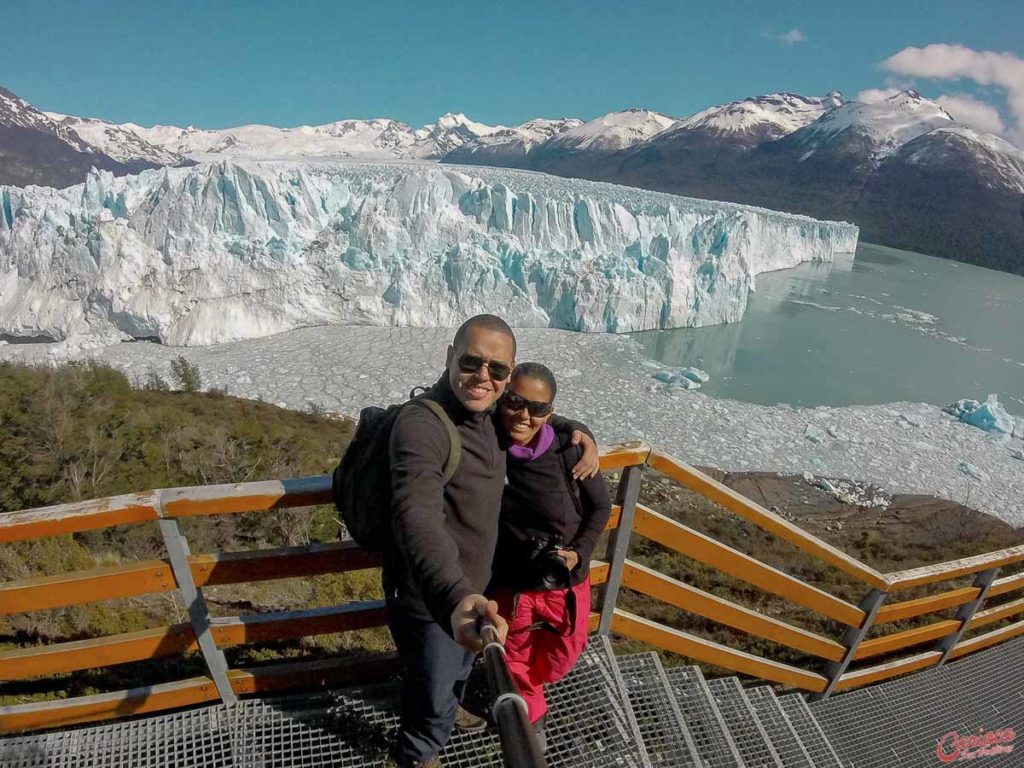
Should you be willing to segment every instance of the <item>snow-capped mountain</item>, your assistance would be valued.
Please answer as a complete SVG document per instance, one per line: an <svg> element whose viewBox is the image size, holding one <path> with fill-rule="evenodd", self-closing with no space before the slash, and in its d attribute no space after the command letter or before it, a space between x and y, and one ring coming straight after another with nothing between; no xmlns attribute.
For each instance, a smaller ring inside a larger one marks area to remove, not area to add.
<svg viewBox="0 0 1024 768"><path fill-rule="evenodd" d="M566 118L554 120L539 118L514 127L504 128L471 140L444 156L444 162L497 166L521 166L525 157L535 148L544 144L559 134L582 125L584 121L573 118Z"/></svg>
<svg viewBox="0 0 1024 768"><path fill-rule="evenodd" d="M268 335L303 326L347 323L447 327L476 312L498 312L516 325L612 332L736 321L742 315L756 274L853 251L857 241L857 227L757 209L517 171L418 164L223 161L122 177L92 171L84 184L66 189L0 187L0 333L20 338L45 336L58 341L84 336L99 341L154 337L173 345L207 344Z"/></svg>
<svg viewBox="0 0 1024 768"><path fill-rule="evenodd" d="M533 169L609 181L668 192L772 207L822 218L852 220L859 224L866 240L1024 273L1024 216L1020 215L1024 173L1020 151L997 137L976 132L956 122L941 106L913 91L904 91L877 103L842 102L836 93L808 106L808 112L779 110L768 120L754 120L757 110L736 104L703 112L646 141L618 153L577 156L571 170L558 163L535 162L545 156L535 151ZM747 101L785 104L791 100L763 97ZM806 119L806 124L789 131L796 123ZM764 139L757 140L757 131L764 130Z"/></svg>
<svg viewBox="0 0 1024 768"><path fill-rule="evenodd" d="M133 170L90 144L70 126L47 115L6 89L0 87L0 183L24 185L33 184L64 186L80 182L92 166L122 174ZM142 162L134 170L156 167L154 164Z"/></svg>
<svg viewBox="0 0 1024 768"><path fill-rule="evenodd" d="M615 152L648 140L670 127L676 122L675 118L653 111L638 109L631 109L623 111L610 113L582 124L560 132L544 145L544 150L552 152L577 152L608 153Z"/></svg>
<svg viewBox="0 0 1024 768"><path fill-rule="evenodd" d="M955 122L952 116L938 104L911 90L905 90L878 102L869 103L851 102L838 106L807 125L794 141L811 153L821 146L859 145L868 146L869 159L878 160L894 152L908 142L935 129L946 127Z"/></svg>
<svg viewBox="0 0 1024 768"><path fill-rule="evenodd" d="M664 146L697 135L722 139L746 147L781 138L819 119L824 113L845 104L841 94L833 92L824 97L807 97L790 93L779 93L744 99L704 110L682 120L657 137L657 144Z"/></svg>
<svg viewBox="0 0 1024 768"><path fill-rule="evenodd" d="M910 90L875 103L846 102L837 91L820 98L780 92L712 107L680 120L640 109L611 113L590 121L538 119L513 127L483 125L460 114L448 114L419 129L391 119L343 120L323 125L288 128L254 125L220 130L108 123L61 116L59 122L5 91L0 99L0 183L66 185L81 181L92 166L122 173L182 158L194 161L231 159L354 160L413 160L514 167L713 199L761 205L829 219L857 220L869 240L1024 273L1024 218L1020 214L1020 196L1024 183L1020 151L998 138L965 128L934 102Z"/></svg>
<svg viewBox="0 0 1024 768"><path fill-rule="evenodd" d="M59 113L47 112L46 116L62 127L74 133L87 148L83 150L91 152L97 150L130 167L142 163L147 167L174 166L189 164L184 157L163 147L151 143L142 138L139 133L140 127L133 124L117 124L102 120L64 115Z"/></svg>
<svg viewBox="0 0 1024 768"><path fill-rule="evenodd" d="M475 122L460 114L445 114L435 123L416 129L393 119L342 120L322 125L285 128L262 125L250 125L218 130L161 126L146 128L129 124L122 126L147 142L197 162L227 158L246 159L412 159L431 160L438 159L473 139L491 134L502 129Z"/></svg>
<svg viewBox="0 0 1024 768"><path fill-rule="evenodd" d="M610 113L560 132L547 141L537 146L515 165L567 176L587 176L593 174L593 168L604 160L636 146L642 146L675 124L677 119L651 110L630 109L623 111Z"/></svg>

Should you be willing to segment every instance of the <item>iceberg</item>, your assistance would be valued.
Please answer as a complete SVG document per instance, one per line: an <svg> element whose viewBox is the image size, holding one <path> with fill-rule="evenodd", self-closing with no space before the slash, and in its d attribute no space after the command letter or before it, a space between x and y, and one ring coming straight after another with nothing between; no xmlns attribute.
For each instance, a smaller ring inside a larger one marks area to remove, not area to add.
<svg viewBox="0 0 1024 768"><path fill-rule="evenodd" d="M1015 429L1015 421L998 402L997 394L990 394L984 403L969 399L960 399L942 410L956 417L961 421L986 431L1012 435Z"/></svg>
<svg viewBox="0 0 1024 768"><path fill-rule="evenodd" d="M271 161L224 161L185 168L165 168L119 178L94 170L84 184L65 189L0 187L0 333L24 337L156 340L172 346L203 345L267 336L302 327L332 325L452 327L476 312L495 312L519 327L545 327L591 332L616 332L725 323L740 320L757 274L855 251L858 227L753 208L511 170L422 164Z"/></svg>

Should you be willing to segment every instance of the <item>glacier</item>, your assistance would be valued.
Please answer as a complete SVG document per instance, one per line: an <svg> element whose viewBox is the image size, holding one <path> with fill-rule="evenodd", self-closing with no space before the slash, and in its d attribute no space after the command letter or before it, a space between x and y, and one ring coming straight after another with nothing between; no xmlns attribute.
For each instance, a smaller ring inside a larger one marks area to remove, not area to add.
<svg viewBox="0 0 1024 768"><path fill-rule="evenodd" d="M84 184L65 189L0 187L0 334L16 339L48 337L57 341L153 339L172 346L197 346L261 337L303 327L327 325L452 326L476 312L494 312L520 327L546 327L589 332L623 332L739 321L758 274L855 251L858 227L733 204L704 201L600 183L561 179L522 171L412 163L223 161L184 168L166 168L120 178L94 170Z"/></svg>

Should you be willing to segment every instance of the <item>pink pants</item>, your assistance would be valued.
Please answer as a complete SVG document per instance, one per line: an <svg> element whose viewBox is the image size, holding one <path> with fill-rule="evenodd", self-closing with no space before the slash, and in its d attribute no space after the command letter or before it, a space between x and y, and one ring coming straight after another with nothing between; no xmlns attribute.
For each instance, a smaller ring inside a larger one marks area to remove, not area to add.
<svg viewBox="0 0 1024 768"><path fill-rule="evenodd" d="M574 631L566 638L570 625L566 604L567 590L558 590L518 593L502 592L495 597L499 605L499 612L509 621L509 632L505 646L506 656L512 676L528 706L531 723L535 722L547 712L547 706L543 688L544 684L558 682L570 672L586 645L591 601L591 589L589 577L572 589L576 596L576 618ZM557 633L547 628L527 629L541 621L557 629Z"/></svg>

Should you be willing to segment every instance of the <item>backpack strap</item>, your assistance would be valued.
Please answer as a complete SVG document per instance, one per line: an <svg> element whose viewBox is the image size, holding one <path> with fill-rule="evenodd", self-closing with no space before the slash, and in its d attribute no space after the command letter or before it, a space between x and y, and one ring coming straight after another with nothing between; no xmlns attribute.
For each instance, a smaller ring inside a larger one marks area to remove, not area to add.
<svg viewBox="0 0 1024 768"><path fill-rule="evenodd" d="M461 441L457 428L440 403L427 397L420 396L411 401L419 403L428 408L439 419L446 429L449 440L449 454L443 470L443 485L447 485L455 474L460 464L462 452Z"/></svg>
<svg viewBox="0 0 1024 768"><path fill-rule="evenodd" d="M572 477L572 470L579 457L579 451L576 446L572 445L570 436L565 436L559 433L559 440L563 469L563 475L565 480L576 511L581 520L584 516L578 481Z"/></svg>

